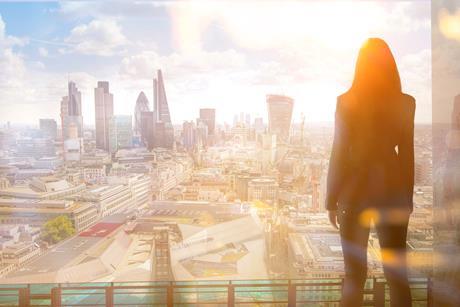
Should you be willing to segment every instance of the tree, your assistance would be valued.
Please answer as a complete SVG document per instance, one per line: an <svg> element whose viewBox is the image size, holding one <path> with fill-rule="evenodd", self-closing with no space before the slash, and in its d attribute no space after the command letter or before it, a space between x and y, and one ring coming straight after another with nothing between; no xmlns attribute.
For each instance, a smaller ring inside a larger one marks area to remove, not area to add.
<svg viewBox="0 0 460 307"><path fill-rule="evenodd" d="M42 232L42 239L49 243L54 244L71 236L76 232L74 227L70 219L65 215L61 215L47 221L44 225Z"/></svg>

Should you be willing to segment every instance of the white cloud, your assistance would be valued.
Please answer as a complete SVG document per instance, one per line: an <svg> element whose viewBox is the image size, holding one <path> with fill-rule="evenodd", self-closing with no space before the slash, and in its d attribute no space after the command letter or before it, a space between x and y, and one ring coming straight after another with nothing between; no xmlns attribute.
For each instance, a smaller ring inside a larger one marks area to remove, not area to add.
<svg viewBox="0 0 460 307"><path fill-rule="evenodd" d="M6 32L6 26L4 21L2 17L2 15L0 15L0 48L8 48L12 47L16 45L21 46L25 45L27 43L27 39L7 35Z"/></svg>
<svg viewBox="0 0 460 307"><path fill-rule="evenodd" d="M43 47L39 47L37 51L38 51L39 55L43 57L47 57L48 55L48 51L47 49Z"/></svg>
<svg viewBox="0 0 460 307"><path fill-rule="evenodd" d="M218 52L213 52L199 51L191 53L173 53L167 56L162 56L154 51L147 51L134 55L125 57L121 62L120 73L122 77L134 79L152 79L155 73L156 69L162 69L167 74L169 78L186 78L191 79L196 75L207 73L211 74L215 74L221 71L229 71L237 69L241 69L245 67L245 56L233 50Z"/></svg>
<svg viewBox="0 0 460 307"><path fill-rule="evenodd" d="M432 118L432 101L431 88L432 84L431 71L431 55L432 57L431 49L424 49L417 52L406 55L399 61L399 69L404 93L405 92L415 97L417 105L416 115L416 119L423 122L430 122Z"/></svg>
<svg viewBox="0 0 460 307"><path fill-rule="evenodd" d="M121 28L115 20L105 19L103 20L93 20L87 24L82 24L77 26L72 29L69 36L65 40L65 42L73 45L72 51L78 52L84 54L88 54L104 56L109 56L121 52L128 41L122 32Z"/></svg>
<svg viewBox="0 0 460 307"><path fill-rule="evenodd" d="M172 18L173 30L173 39L178 49L188 51L202 48L203 34L211 24L218 23L238 46L245 48L259 50L268 49L289 48L312 38L323 44L349 49L361 43L364 39L377 33L385 33L395 31L402 34L418 30L422 28L429 29L430 25L429 15L422 18L416 18L408 17L409 12L420 7L429 7L429 3L385 3L377 1L331 1L325 2L303 1L294 1L290 2L276 1L262 4L258 1L230 2L216 1L193 2L182 1L170 3L167 7Z"/></svg>

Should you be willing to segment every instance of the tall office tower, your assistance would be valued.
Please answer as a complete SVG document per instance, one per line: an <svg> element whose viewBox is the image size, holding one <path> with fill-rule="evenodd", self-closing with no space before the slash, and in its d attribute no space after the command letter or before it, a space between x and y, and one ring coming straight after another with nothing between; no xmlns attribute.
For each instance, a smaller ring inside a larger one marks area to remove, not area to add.
<svg viewBox="0 0 460 307"><path fill-rule="evenodd" d="M149 150L153 149L154 145L154 112L148 111L144 111L146 112L141 112L141 134L140 132L142 142Z"/></svg>
<svg viewBox="0 0 460 307"><path fill-rule="evenodd" d="M144 92L142 90L137 97L134 113L134 134L137 135L141 135L141 116L142 112L146 112L150 111L149 104L149 102Z"/></svg>
<svg viewBox="0 0 460 307"><path fill-rule="evenodd" d="M77 128L78 137L83 137L83 121L81 109L81 94L76 85L73 81L69 81L68 86L67 107L68 113L64 121L65 122L64 129L64 139L69 138L69 130L68 128L72 122ZM61 106L62 108L62 101Z"/></svg>
<svg viewBox="0 0 460 307"><path fill-rule="evenodd" d="M233 118L233 127L237 126L239 122L239 119L238 114L235 114Z"/></svg>
<svg viewBox="0 0 460 307"><path fill-rule="evenodd" d="M68 114L71 116L79 116L82 114L81 111L81 94L77 87L76 86L75 82L71 81L68 84L68 89L69 105Z"/></svg>
<svg viewBox="0 0 460 307"><path fill-rule="evenodd" d="M110 119L109 132L109 150L112 154L120 149L132 148L133 135L132 122L132 117L128 115L118 115L114 116Z"/></svg>
<svg viewBox="0 0 460 307"><path fill-rule="evenodd" d="M60 114L61 122L61 136L62 140L65 140L67 136L67 127L68 107L68 100L69 102L68 96L64 96L61 100Z"/></svg>
<svg viewBox="0 0 460 307"><path fill-rule="evenodd" d="M57 124L55 120L53 119L40 119L39 122L39 126L44 136L51 138L52 140L56 140L57 136Z"/></svg>
<svg viewBox="0 0 460 307"><path fill-rule="evenodd" d="M251 115L248 113L249 114L245 114L245 123L247 127L251 127Z"/></svg>
<svg viewBox="0 0 460 307"><path fill-rule="evenodd" d="M154 96L154 131L155 147L160 147L172 149L174 141L174 132L170 116L169 108L165 90L163 78L161 70L157 70L157 78L153 80Z"/></svg>
<svg viewBox="0 0 460 307"><path fill-rule="evenodd" d="M277 135L277 143L288 143L292 116L294 103L293 99L289 97L280 95L268 95L266 96L268 110L269 130L270 133Z"/></svg>
<svg viewBox="0 0 460 307"><path fill-rule="evenodd" d="M208 134L210 135L214 135L215 133L215 124L216 110L211 108L203 108L201 109L200 110L200 121L205 123L207 125L208 129Z"/></svg>
<svg viewBox="0 0 460 307"><path fill-rule="evenodd" d="M67 162L75 162L81 160L81 156L83 149L83 138L79 136L79 130L77 124L73 122L70 122L67 127L68 129L68 134L67 138L63 141L64 149L64 160Z"/></svg>
<svg viewBox="0 0 460 307"><path fill-rule="evenodd" d="M94 91L95 99L95 122L96 144L96 148L108 151L109 149L109 127L110 121L113 116L113 95L109 91L109 82L105 81L99 81Z"/></svg>
<svg viewBox="0 0 460 307"><path fill-rule="evenodd" d="M202 146L207 146L208 142L207 143L208 137L208 126L203 122L198 119L197 122L196 135L197 143Z"/></svg>
<svg viewBox="0 0 460 307"><path fill-rule="evenodd" d="M197 135L196 127L193 121L187 122L189 121L185 121L183 124L182 136L182 140L184 148L188 150L195 148Z"/></svg>
<svg viewBox="0 0 460 307"><path fill-rule="evenodd" d="M254 119L254 128L256 133L263 133L265 129L263 119L262 117L258 117Z"/></svg>

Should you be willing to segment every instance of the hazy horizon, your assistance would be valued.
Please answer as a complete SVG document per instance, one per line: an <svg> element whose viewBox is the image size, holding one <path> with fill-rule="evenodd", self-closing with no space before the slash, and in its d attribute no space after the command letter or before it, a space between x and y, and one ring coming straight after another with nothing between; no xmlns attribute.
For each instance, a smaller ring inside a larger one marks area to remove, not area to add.
<svg viewBox="0 0 460 307"><path fill-rule="evenodd" d="M299 122L302 112L308 122L333 122L336 97L348 88L353 73L356 56L361 44L366 37L377 36L384 38L390 45L398 63L404 91L417 98L416 123L431 123L431 42L430 1L385 3L379 2L270 2L262 4L255 2L234 3L201 1L190 4L185 2L133 3L101 2L0 3L0 45L4 47L0 55L0 61L4 69L0 84L2 111L0 122L36 124L39 118L54 118L59 122L60 97L67 95L67 80L74 80L82 93L83 118L86 126L94 124L94 89L98 80L107 80L114 95L115 114L133 114L135 101L140 91L145 92L152 107L152 80L156 69L162 69L173 123L177 124L197 118L199 108L209 107L216 108L217 121L231 123L234 114L244 112L267 119L265 96L272 93L285 94L295 99L293 122Z"/></svg>

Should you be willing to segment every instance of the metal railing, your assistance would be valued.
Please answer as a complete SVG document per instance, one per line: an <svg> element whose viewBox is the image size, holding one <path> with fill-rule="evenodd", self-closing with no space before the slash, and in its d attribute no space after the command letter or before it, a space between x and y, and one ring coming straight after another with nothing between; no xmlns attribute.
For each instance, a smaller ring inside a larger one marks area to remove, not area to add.
<svg viewBox="0 0 460 307"><path fill-rule="evenodd" d="M204 306L208 305L217 306L248 306L256 304L260 306L334 306L338 304L342 285L342 279L309 279L305 280L246 280L224 281L191 281L100 283L6 285L0 286L0 306L16 306L27 307L40 306L63 307L90 306L106 306L110 307L125 306ZM366 281L365 296L365 306L383 307L389 300L388 287L383 279L373 278ZM417 279L411 281L414 306L431 306L431 281L427 279Z"/></svg>

